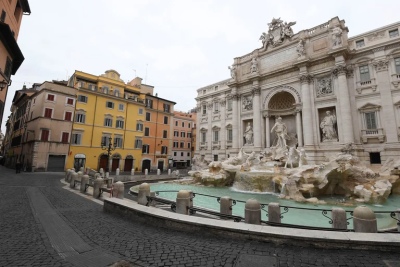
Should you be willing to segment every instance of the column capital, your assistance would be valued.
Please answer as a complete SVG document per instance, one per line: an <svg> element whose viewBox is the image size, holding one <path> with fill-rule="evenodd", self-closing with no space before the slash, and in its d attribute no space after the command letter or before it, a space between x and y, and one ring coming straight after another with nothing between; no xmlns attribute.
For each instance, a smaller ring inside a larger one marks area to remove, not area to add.
<svg viewBox="0 0 400 267"><path fill-rule="evenodd" d="M334 68L333 68L332 72L333 76L337 78L337 77L341 75L352 76L353 74L353 70L351 66L341 65L339 65Z"/></svg>
<svg viewBox="0 0 400 267"><path fill-rule="evenodd" d="M239 94L235 93L237 94L232 94L231 96L232 100L236 101L240 99L240 94Z"/></svg>
<svg viewBox="0 0 400 267"><path fill-rule="evenodd" d="M252 89L252 94L256 96L256 95L260 95L261 91L260 87L256 87Z"/></svg>
<svg viewBox="0 0 400 267"><path fill-rule="evenodd" d="M309 84L313 82L314 77L312 75L308 74L303 74L305 75L302 75L299 77L300 81L301 84L305 83Z"/></svg>
<svg viewBox="0 0 400 267"><path fill-rule="evenodd" d="M262 116L265 118L270 117L269 111L267 110L266 110L262 112Z"/></svg>
<svg viewBox="0 0 400 267"><path fill-rule="evenodd" d="M210 109L212 109L213 105L213 102L208 102L207 104L207 108Z"/></svg>

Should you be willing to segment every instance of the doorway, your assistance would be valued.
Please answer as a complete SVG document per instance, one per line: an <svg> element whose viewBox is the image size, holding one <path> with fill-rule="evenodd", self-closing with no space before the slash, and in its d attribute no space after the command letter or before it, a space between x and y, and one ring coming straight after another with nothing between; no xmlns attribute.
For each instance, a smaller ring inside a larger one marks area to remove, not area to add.
<svg viewBox="0 0 400 267"><path fill-rule="evenodd" d="M147 168L150 173L151 161L148 159L146 159L142 161L142 171L144 174L145 170L145 168L146 170Z"/></svg>

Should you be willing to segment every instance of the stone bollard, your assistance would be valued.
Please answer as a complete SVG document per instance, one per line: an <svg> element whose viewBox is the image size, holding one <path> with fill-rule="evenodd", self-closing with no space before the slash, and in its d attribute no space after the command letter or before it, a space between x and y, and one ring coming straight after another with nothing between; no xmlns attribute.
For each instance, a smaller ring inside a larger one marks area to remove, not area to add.
<svg viewBox="0 0 400 267"><path fill-rule="evenodd" d="M188 208L187 208L190 204L190 192L186 190L181 190L177 193L176 204L176 213L188 215Z"/></svg>
<svg viewBox="0 0 400 267"><path fill-rule="evenodd" d="M341 229L346 230L347 228L347 221L346 212L344 209L340 208L332 208L332 219L333 223L332 224L332 228L337 229Z"/></svg>
<svg viewBox="0 0 400 267"><path fill-rule="evenodd" d="M84 167L80 167L79 170L80 171L83 173L84 171Z"/></svg>
<svg viewBox="0 0 400 267"><path fill-rule="evenodd" d="M171 169L168 169L168 175L171 176Z"/></svg>
<svg viewBox="0 0 400 267"><path fill-rule="evenodd" d="M148 174L148 169L145 169L145 176L149 175Z"/></svg>
<svg viewBox="0 0 400 267"><path fill-rule="evenodd" d="M84 175L85 174L89 174L89 173L91 169L90 167L86 167Z"/></svg>
<svg viewBox="0 0 400 267"><path fill-rule="evenodd" d="M101 177L104 177L104 172L103 168L100 168L99 172Z"/></svg>
<svg viewBox="0 0 400 267"><path fill-rule="evenodd" d="M260 225L261 223L261 206L259 202L255 199L250 199L246 201L245 208L245 223L252 224L256 224Z"/></svg>
<svg viewBox="0 0 400 267"><path fill-rule="evenodd" d="M280 204L278 203L269 203L268 206L268 221L274 223L281 223L281 217Z"/></svg>
<svg viewBox="0 0 400 267"><path fill-rule="evenodd" d="M193 204L194 194L192 190L187 190L189 193L189 200L190 198L189 205L188 205L191 209L193 206Z"/></svg>
<svg viewBox="0 0 400 267"><path fill-rule="evenodd" d="M356 207L353 212L353 219L354 231L356 232L373 233L377 233L377 223L376 216L372 210L367 207L363 205L362 206Z"/></svg>
<svg viewBox="0 0 400 267"><path fill-rule="evenodd" d="M83 175L81 179L80 190L81 193L85 193L85 190L86 186L89 182L89 175L85 174L86 175Z"/></svg>
<svg viewBox="0 0 400 267"><path fill-rule="evenodd" d="M133 169L131 169L131 176L134 176L135 172L135 170Z"/></svg>
<svg viewBox="0 0 400 267"><path fill-rule="evenodd" d="M224 196L220 198L220 213L223 214L228 215L232 215L232 201L231 197L227 196Z"/></svg>
<svg viewBox="0 0 400 267"><path fill-rule="evenodd" d="M119 176L120 174L120 169L118 167L116 170L116 176Z"/></svg>
<svg viewBox="0 0 400 267"><path fill-rule="evenodd" d="M106 172L105 174L105 178L109 178L109 172Z"/></svg>
<svg viewBox="0 0 400 267"><path fill-rule="evenodd" d="M67 172L66 182L70 182L72 174L74 171L71 169L70 168Z"/></svg>
<svg viewBox="0 0 400 267"><path fill-rule="evenodd" d="M70 188L74 188L75 186L75 180L78 180L78 175L75 171L74 173L72 173L70 181Z"/></svg>
<svg viewBox="0 0 400 267"><path fill-rule="evenodd" d="M78 175L77 180L80 181L81 181L81 179L84 173L81 171L77 172Z"/></svg>
<svg viewBox="0 0 400 267"><path fill-rule="evenodd" d="M149 196L150 196L150 185L147 183L143 183L139 186L138 195L138 204L142 205L146 205L147 203L148 202L146 197Z"/></svg>
<svg viewBox="0 0 400 267"><path fill-rule="evenodd" d="M102 178L96 178L93 183L93 197L95 198L99 198L100 196L100 189L103 185L104 181Z"/></svg>
<svg viewBox="0 0 400 267"><path fill-rule="evenodd" d="M114 180L114 178L109 178L107 181L107 185L106 183L107 188L111 188Z"/></svg>
<svg viewBox="0 0 400 267"><path fill-rule="evenodd" d="M65 172L65 177L64 178L65 182L67 182L69 169L68 168Z"/></svg>
<svg viewBox="0 0 400 267"><path fill-rule="evenodd" d="M157 169L157 175L160 175L161 174L161 170L159 169Z"/></svg>
<svg viewBox="0 0 400 267"><path fill-rule="evenodd" d="M113 188L112 193L113 197L121 199L124 199L124 183L120 181L117 182L113 184Z"/></svg>

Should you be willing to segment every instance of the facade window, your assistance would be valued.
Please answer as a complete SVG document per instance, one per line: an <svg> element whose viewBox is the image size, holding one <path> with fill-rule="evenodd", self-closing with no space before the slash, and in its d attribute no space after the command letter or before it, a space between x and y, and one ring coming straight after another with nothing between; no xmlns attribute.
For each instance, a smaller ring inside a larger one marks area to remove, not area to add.
<svg viewBox="0 0 400 267"><path fill-rule="evenodd" d="M219 112L219 103L218 102L214 102L214 112Z"/></svg>
<svg viewBox="0 0 400 267"><path fill-rule="evenodd" d="M161 154L167 154L168 152L168 147L166 146L162 146L161 149Z"/></svg>
<svg viewBox="0 0 400 267"><path fill-rule="evenodd" d="M185 124L183 123L185 122L182 122L182 126L183 128Z"/></svg>
<svg viewBox="0 0 400 267"><path fill-rule="evenodd" d="M179 132L178 131L174 131L174 137L179 137Z"/></svg>
<svg viewBox="0 0 400 267"><path fill-rule="evenodd" d="M180 142L180 148L184 148L184 142Z"/></svg>
<svg viewBox="0 0 400 267"><path fill-rule="evenodd" d="M102 90L104 94L108 94L109 92L109 88L105 86L103 86Z"/></svg>
<svg viewBox="0 0 400 267"><path fill-rule="evenodd" d="M166 116L164 116L164 124L168 124L168 117Z"/></svg>
<svg viewBox="0 0 400 267"><path fill-rule="evenodd" d="M227 102L227 110L230 111L232 110L232 99L228 99Z"/></svg>
<svg viewBox="0 0 400 267"><path fill-rule="evenodd" d="M207 91L204 89L203 91L203 95L206 94Z"/></svg>
<svg viewBox="0 0 400 267"><path fill-rule="evenodd" d="M55 95L51 94L47 94L47 100L50 101L54 101L55 99Z"/></svg>
<svg viewBox="0 0 400 267"><path fill-rule="evenodd" d="M185 137L185 132L181 132L181 137Z"/></svg>
<svg viewBox="0 0 400 267"><path fill-rule="evenodd" d="M120 95L120 93L118 89L115 89L114 92L114 96L119 97Z"/></svg>
<svg viewBox="0 0 400 267"><path fill-rule="evenodd" d="M398 58L394 58L395 66L395 70L397 74L400 74L400 57L396 57Z"/></svg>
<svg viewBox="0 0 400 267"><path fill-rule="evenodd" d="M139 131L143 131L143 124L138 122L136 125L136 130Z"/></svg>
<svg viewBox="0 0 400 267"><path fill-rule="evenodd" d="M123 141L122 137L118 136L117 135L114 139L114 146L118 148L122 148L122 145Z"/></svg>
<svg viewBox="0 0 400 267"><path fill-rule="evenodd" d="M356 47L358 48L366 46L365 45L365 44L364 40L360 40L356 41Z"/></svg>
<svg viewBox="0 0 400 267"><path fill-rule="evenodd" d="M81 144L81 140L82 134L80 133L73 133L72 135L71 144L79 145Z"/></svg>
<svg viewBox="0 0 400 267"><path fill-rule="evenodd" d="M192 137L191 132L188 132L187 135L188 138L191 138Z"/></svg>
<svg viewBox="0 0 400 267"><path fill-rule="evenodd" d="M138 114L141 115L143 115L143 109L141 108L138 109Z"/></svg>
<svg viewBox="0 0 400 267"><path fill-rule="evenodd" d="M85 123L85 114L81 113L77 113L75 117L75 122L81 123Z"/></svg>
<svg viewBox="0 0 400 267"><path fill-rule="evenodd" d="M203 105L202 108L202 113L203 115L207 114L207 108L206 110L207 106L205 105Z"/></svg>
<svg viewBox="0 0 400 267"><path fill-rule="evenodd" d="M116 120L116 128L120 128L123 129L124 127L124 121L122 120Z"/></svg>
<svg viewBox="0 0 400 267"><path fill-rule="evenodd" d="M61 142L64 143L69 143L69 133L68 132L64 132L63 131L62 136Z"/></svg>
<svg viewBox="0 0 400 267"><path fill-rule="evenodd" d="M88 97L83 95L78 95L78 102L87 103L88 101Z"/></svg>
<svg viewBox="0 0 400 267"><path fill-rule="evenodd" d="M206 142L206 132L202 132L201 135L201 142L204 142L202 143Z"/></svg>
<svg viewBox="0 0 400 267"><path fill-rule="evenodd" d="M174 156L177 156L177 152L174 152Z"/></svg>
<svg viewBox="0 0 400 267"><path fill-rule="evenodd" d="M179 146L179 143L176 141L173 142L173 147L176 148L180 147Z"/></svg>
<svg viewBox="0 0 400 267"><path fill-rule="evenodd" d="M170 105L169 104L165 104L164 102L163 106L164 112L168 112L169 114L170 110Z"/></svg>
<svg viewBox="0 0 400 267"><path fill-rule="evenodd" d="M114 103L110 101L107 101L106 103L106 107L112 109L114 108Z"/></svg>
<svg viewBox="0 0 400 267"><path fill-rule="evenodd" d="M73 105L74 103L74 99L72 98L67 98L67 104L69 105Z"/></svg>
<svg viewBox="0 0 400 267"><path fill-rule="evenodd" d="M360 75L360 81L363 82L370 81L369 65L368 67L368 65L364 65L359 67Z"/></svg>
<svg viewBox="0 0 400 267"><path fill-rule="evenodd" d="M185 156L184 155L184 152L181 152L181 157Z"/></svg>
<svg viewBox="0 0 400 267"><path fill-rule="evenodd" d="M190 156L190 152L187 152L187 156L189 157Z"/></svg>
<svg viewBox="0 0 400 267"><path fill-rule="evenodd" d="M147 99L146 97L145 102L145 106L149 108L153 108L153 100L151 99Z"/></svg>
<svg viewBox="0 0 400 267"><path fill-rule="evenodd" d="M365 114L364 112L366 127L368 129L377 129L376 116L376 112L366 112Z"/></svg>
<svg viewBox="0 0 400 267"><path fill-rule="evenodd" d="M175 121L175 126L178 126L178 121Z"/></svg>
<svg viewBox="0 0 400 267"><path fill-rule="evenodd" d="M191 143L187 143L187 148L191 149L189 148L191 148Z"/></svg>
<svg viewBox="0 0 400 267"><path fill-rule="evenodd" d="M149 136L150 129L147 127L145 127L144 136Z"/></svg>
<svg viewBox="0 0 400 267"><path fill-rule="evenodd" d="M214 86L214 91L217 91L218 90L218 86Z"/></svg>
<svg viewBox="0 0 400 267"><path fill-rule="evenodd" d="M389 33L389 37L392 38L399 36L399 30L397 29L393 29L395 30L390 30Z"/></svg>
<svg viewBox="0 0 400 267"><path fill-rule="evenodd" d="M227 132L227 139L228 141L232 141L233 139L233 134L232 129L228 129Z"/></svg>
<svg viewBox="0 0 400 267"><path fill-rule="evenodd" d="M3 10L2 10L0 18L0 21L4 23L5 21L6 16L6 12Z"/></svg>
<svg viewBox="0 0 400 267"><path fill-rule="evenodd" d="M149 145L145 144L142 146L142 154L149 154Z"/></svg>
<svg viewBox="0 0 400 267"><path fill-rule="evenodd" d="M41 132L41 141L49 141L49 134L50 134L49 130L45 129L42 129Z"/></svg>
<svg viewBox="0 0 400 267"><path fill-rule="evenodd" d="M50 108L45 108L44 117L48 118L52 118L52 111L54 111Z"/></svg>
<svg viewBox="0 0 400 267"><path fill-rule="evenodd" d="M191 123L188 123L188 128L191 128Z"/></svg>
<svg viewBox="0 0 400 267"><path fill-rule="evenodd" d="M168 135L168 134L167 130L164 130L163 133L163 138L169 138L167 137Z"/></svg>
<svg viewBox="0 0 400 267"><path fill-rule="evenodd" d="M134 147L135 149L142 148L142 139L141 138L137 138L135 139L135 143Z"/></svg>
<svg viewBox="0 0 400 267"><path fill-rule="evenodd" d="M64 120L69 121L73 120L72 119L72 112L65 112Z"/></svg>
<svg viewBox="0 0 400 267"><path fill-rule="evenodd" d="M105 118L104 121L104 126L108 127L112 127L112 118Z"/></svg>
<svg viewBox="0 0 400 267"><path fill-rule="evenodd" d="M214 142L218 142L219 140L219 131L213 131L213 140Z"/></svg>
<svg viewBox="0 0 400 267"><path fill-rule="evenodd" d="M97 86L93 84L88 84L88 89L94 91L98 90L97 89Z"/></svg>
<svg viewBox="0 0 400 267"><path fill-rule="evenodd" d="M118 110L121 111L125 110L124 109L124 104L119 104L118 106Z"/></svg>
<svg viewBox="0 0 400 267"><path fill-rule="evenodd" d="M147 112L146 113L146 121L151 121L151 113Z"/></svg>
<svg viewBox="0 0 400 267"><path fill-rule="evenodd" d="M109 146L110 138L111 137L107 135L103 135L101 139L101 145L104 146Z"/></svg>

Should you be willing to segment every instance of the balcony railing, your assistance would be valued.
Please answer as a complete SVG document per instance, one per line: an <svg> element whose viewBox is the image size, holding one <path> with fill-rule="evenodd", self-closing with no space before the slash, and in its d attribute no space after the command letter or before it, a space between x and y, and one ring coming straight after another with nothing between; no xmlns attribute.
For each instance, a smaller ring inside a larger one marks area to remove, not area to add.
<svg viewBox="0 0 400 267"><path fill-rule="evenodd" d="M361 81L357 81L356 84L356 89L359 94L361 94L363 89L364 90L367 89L372 88L373 91L376 91L377 86L376 83L376 79L374 78L369 79L371 80Z"/></svg>
<svg viewBox="0 0 400 267"><path fill-rule="evenodd" d="M392 84L397 88L400 82L400 74L392 74L391 77Z"/></svg>
<svg viewBox="0 0 400 267"><path fill-rule="evenodd" d="M363 142L363 143L367 143L368 141L368 139L374 139L374 138L379 140L379 142L384 142L385 138L385 136L383 128L378 128L376 129L365 129L361 130L361 134Z"/></svg>

